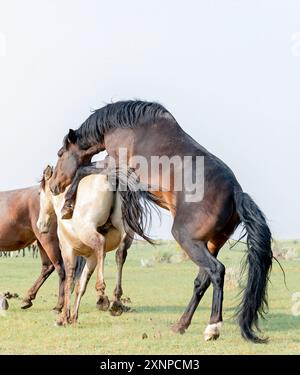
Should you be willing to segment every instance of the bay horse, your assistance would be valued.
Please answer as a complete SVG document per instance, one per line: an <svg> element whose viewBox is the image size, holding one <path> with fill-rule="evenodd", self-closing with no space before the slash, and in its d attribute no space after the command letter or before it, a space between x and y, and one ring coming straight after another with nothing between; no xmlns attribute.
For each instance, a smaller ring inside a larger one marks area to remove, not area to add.
<svg viewBox="0 0 300 375"><path fill-rule="evenodd" d="M59 277L59 295L57 304L53 310L57 312L61 311L63 305L64 293L64 284L65 274L58 240L56 232L58 228L54 219L47 234L40 234L36 225L39 213L39 185L27 188L4 192L0 192L0 249L7 252L19 250L29 246L33 244L37 241L42 263L41 273L22 301L21 308L26 309L32 306L32 302L36 297L38 291L43 284L55 269Z"/></svg>
<svg viewBox="0 0 300 375"><path fill-rule="evenodd" d="M128 250L132 243L135 231L151 243L151 238L144 234L142 227L143 207L140 202L141 197L150 200L150 195L137 191L133 193L129 190L126 192L114 191L108 176L104 174L92 175L86 177L80 181L73 215L70 220L61 219L61 210L64 204L65 193L55 196L50 191L51 178L53 173L53 168L49 166L44 170L40 191L40 211L37 226L41 233L48 233L51 222L56 216L57 222L57 231L66 270L65 299L63 310L61 316L57 322L58 326L76 323L81 299L85 292L88 282L97 266L97 280L96 284L97 304L98 309L105 311L109 309L113 315L120 315L125 309L121 302L122 290L122 271ZM108 298L105 294L106 285L104 279L104 261L106 253L117 249L116 257L118 270L116 287L113 294L113 301L111 307ZM76 260L76 256L82 256L86 258L86 263L75 290L76 295L72 314L70 309L71 289ZM127 228L126 232L123 219Z"/></svg>
<svg viewBox="0 0 300 375"><path fill-rule="evenodd" d="M147 183L151 192L158 197L161 206L169 210L173 217L172 233L175 239L200 269L195 280L193 295L185 311L178 322L174 325L173 330L182 334L189 327L194 313L202 297L212 282L213 288L213 299L210 320L204 332L205 341L219 338L222 321L223 290L225 267L217 258L218 252L236 229L242 223L247 233L247 253L246 262L248 266L247 281L241 302L237 311L237 317L242 336L247 340L257 343L267 342L267 338L261 337L254 331L258 326L259 315L263 316L267 307L267 285L272 264L271 233L264 215L252 198L243 191L234 174L226 164L199 144L183 130L169 111L158 103L139 101L121 101L104 106L97 110L76 130L71 129L64 139L63 146L58 153L59 157L50 186L54 194L60 193L73 181L64 209L71 208L78 181L89 173L96 173L95 168L88 166L94 154L106 150L111 159L120 160L121 150L125 149L128 166L136 170L142 183ZM170 183L167 189L162 184L163 177L161 172L150 173L150 180L145 178L145 174L139 172L139 167L136 163L135 156L143 156L150 166L152 156L184 159L187 155L193 160L186 165L184 173L191 178L197 177L197 157L203 160L202 176L204 183L204 191L202 197L196 201L189 201L190 191L184 186L180 189L174 189L174 178L182 176L183 166L175 163L170 170ZM84 166L82 170L75 174L80 166Z"/></svg>

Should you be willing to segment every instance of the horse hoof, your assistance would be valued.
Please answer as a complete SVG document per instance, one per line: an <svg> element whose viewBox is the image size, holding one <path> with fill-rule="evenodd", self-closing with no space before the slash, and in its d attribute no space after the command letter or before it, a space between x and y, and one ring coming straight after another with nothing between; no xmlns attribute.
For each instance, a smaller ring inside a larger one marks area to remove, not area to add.
<svg viewBox="0 0 300 375"><path fill-rule="evenodd" d="M62 310L62 308L56 307L54 307L52 311L54 314L60 314Z"/></svg>
<svg viewBox="0 0 300 375"><path fill-rule="evenodd" d="M26 309L30 308L33 304L31 301L25 300L23 301L22 301L21 305L21 309Z"/></svg>
<svg viewBox="0 0 300 375"><path fill-rule="evenodd" d="M55 322L54 325L56 327L62 327L64 325L62 320L59 320Z"/></svg>
<svg viewBox="0 0 300 375"><path fill-rule="evenodd" d="M183 334L185 333L186 328L179 323L177 323L173 325L172 328L171 328L174 333L178 333L182 335Z"/></svg>
<svg viewBox="0 0 300 375"><path fill-rule="evenodd" d="M110 305L110 304L109 300L107 296L100 296L97 302L96 306L98 310L103 311L107 311L109 309Z"/></svg>
<svg viewBox="0 0 300 375"><path fill-rule="evenodd" d="M124 312L126 312L130 310L130 308L124 305L120 302L118 301L114 301L111 306L109 310L109 311L112 316L119 316Z"/></svg>
<svg viewBox="0 0 300 375"><path fill-rule="evenodd" d="M55 326L60 327L66 327L68 325L68 321L65 319L58 319L54 324Z"/></svg>
<svg viewBox="0 0 300 375"><path fill-rule="evenodd" d="M209 324L206 328L204 332L204 340L207 341L211 341L216 340L219 338L220 334L220 329L222 325L222 322L220 322L213 324Z"/></svg>

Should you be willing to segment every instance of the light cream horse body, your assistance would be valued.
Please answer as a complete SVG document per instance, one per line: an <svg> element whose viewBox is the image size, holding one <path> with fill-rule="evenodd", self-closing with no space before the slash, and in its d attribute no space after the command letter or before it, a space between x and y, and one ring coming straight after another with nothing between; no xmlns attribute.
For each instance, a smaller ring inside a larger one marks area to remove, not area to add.
<svg viewBox="0 0 300 375"><path fill-rule="evenodd" d="M127 249L132 241L125 232L122 219L121 199L118 192L114 192L106 175L91 175L84 178L79 184L76 202L72 219L68 220L60 219L66 191L58 196L53 196L49 187L49 181L52 175L52 169L48 167L44 173L45 188L40 191L40 214L37 226L41 232L47 231L53 212L57 215L58 231L58 237L60 242L62 254L66 269L65 302L61 317L57 323L65 325L72 322L76 322L81 298L85 292L87 284L97 265L97 277L96 288L98 309L105 310L109 309L109 299L105 296L104 267L105 253L114 250L119 246L119 250ZM71 288L76 262L76 256L82 256L86 257L86 263L76 289L76 294L73 312L70 318L70 310ZM119 314L122 305L120 299L122 292L121 283L122 269L125 259L120 260L121 256L117 256L118 268L117 285L115 290L113 304L110 310ZM102 235L97 229L104 226L105 230Z"/></svg>

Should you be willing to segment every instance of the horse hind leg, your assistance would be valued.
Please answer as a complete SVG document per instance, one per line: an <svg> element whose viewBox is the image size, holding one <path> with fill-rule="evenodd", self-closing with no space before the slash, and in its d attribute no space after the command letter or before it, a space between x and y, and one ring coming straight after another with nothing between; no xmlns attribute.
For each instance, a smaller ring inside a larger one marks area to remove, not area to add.
<svg viewBox="0 0 300 375"><path fill-rule="evenodd" d="M75 271L76 262L76 258L73 252L73 249L70 249L70 251L65 251L66 249L62 252L68 254L72 253L68 257L64 257L64 261L65 267L66 279L64 283L64 302L62 311L57 323L58 326L64 326L71 322L70 317L71 294L71 290Z"/></svg>
<svg viewBox="0 0 300 375"><path fill-rule="evenodd" d="M124 312L129 310L130 308L122 304L121 299L123 294L122 285L122 276L123 266L126 260L127 256L127 251L131 245L133 240L131 236L126 235L116 252L117 275L116 286L113 293L113 301L109 310L112 316L119 316Z"/></svg>
<svg viewBox="0 0 300 375"><path fill-rule="evenodd" d="M205 272L198 276L195 281L194 294L184 314L175 328L178 332L184 331L190 323L193 315L202 297L209 285L209 279L213 286L213 298L212 309L209 326L204 333L205 341L217 339L220 333L219 329L222 323L223 286L224 284L225 269L224 265L211 254L207 246L207 242L203 239L195 240L196 236L192 225L189 227L179 220L175 220L172 230L173 236L194 262Z"/></svg>
<svg viewBox="0 0 300 375"><path fill-rule="evenodd" d="M33 286L28 290L26 297L22 300L21 307L22 309L26 309L31 307L32 305L32 300L34 300L40 288L44 283L50 275L51 275L55 268L44 250L41 245L39 245L42 263L42 267L41 272L38 278L35 282Z"/></svg>
<svg viewBox="0 0 300 375"><path fill-rule="evenodd" d="M40 245L38 244L40 251L41 257L44 251L45 251L47 255L54 267L58 275L59 279L58 301L57 301L56 305L53 309L53 313L60 313L62 310L64 302L65 275L64 265L59 246L58 241L54 241L47 238L41 237L39 240ZM40 250L42 246L43 251Z"/></svg>
<svg viewBox="0 0 300 375"><path fill-rule="evenodd" d="M106 311L108 310L110 306L110 302L108 296L105 294L106 284L104 280L104 268L105 252L100 252L100 251L96 253L97 259L97 276L95 288L96 290L97 299L96 306L98 310L102 311Z"/></svg>
<svg viewBox="0 0 300 375"><path fill-rule="evenodd" d="M98 310L105 311L109 310L110 303L108 298L105 294L106 285L104 279L104 271L105 249L105 237L97 232L96 228L91 224L87 224L83 226L79 223L75 222L75 230L80 240L87 246L94 250L97 260L97 267L96 284L95 286L97 298L96 306Z"/></svg>
<svg viewBox="0 0 300 375"><path fill-rule="evenodd" d="M191 323L193 315L210 284L210 279L208 273L204 269L200 268L197 276L194 282L194 288L193 295L185 311L179 320L172 328L174 332L182 334L184 333Z"/></svg>
<svg viewBox="0 0 300 375"><path fill-rule="evenodd" d="M79 308L81 299L84 294L86 290L87 285L96 267L97 263L97 259L95 254L94 254L87 258L86 263L83 270L79 280L76 286L75 291L76 296L75 299L72 316L71 317L71 321L72 323L76 323L78 318Z"/></svg>

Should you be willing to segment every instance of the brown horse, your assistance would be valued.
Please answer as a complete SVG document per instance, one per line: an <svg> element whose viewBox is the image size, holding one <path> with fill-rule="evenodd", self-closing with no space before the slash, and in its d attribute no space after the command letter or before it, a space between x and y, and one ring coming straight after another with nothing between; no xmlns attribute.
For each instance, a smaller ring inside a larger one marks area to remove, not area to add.
<svg viewBox="0 0 300 375"><path fill-rule="evenodd" d="M248 194L244 193L230 168L185 133L171 114L161 104L138 101L127 101L110 104L94 112L76 131L70 130L64 141L62 149L58 152L59 160L55 169L51 187L53 194L59 194L74 180L65 201L72 205L78 181L87 174L96 172L94 167L87 166L93 155L106 149L110 157L118 163L124 150L127 150L126 161L138 174L142 183L148 184L149 188L160 200L160 205L170 210L174 219L172 234L179 244L199 267L199 272L195 280L193 295L183 315L174 327L174 331L183 333L190 325L194 312L211 282L213 286L213 301L210 322L204 333L205 340L218 339L222 318L223 290L225 267L217 258L218 252L240 223L243 223L247 236L248 251L247 255L248 275L243 297L237 313L242 336L252 342L263 342L267 340L257 336L254 330L258 323L258 318L267 306L267 282L272 263L271 234L263 214ZM150 169L150 181L148 171L144 172L137 161L137 156L143 156L148 166L152 164L153 157L166 157L170 160L176 160L169 168L168 184L165 184L165 171ZM189 183L177 188L174 181L185 175ZM191 197L191 185L196 179L196 195ZM81 166L85 167L75 177L77 170ZM203 193L198 194L197 189L202 185ZM188 162L184 163L187 156Z"/></svg>
<svg viewBox="0 0 300 375"><path fill-rule="evenodd" d="M49 233L45 234L40 234L37 228L36 224L39 214L39 186L34 186L26 188L12 191L0 192L0 249L4 251L13 251L25 248L37 241L37 245L39 249L42 263L42 269L40 275L33 285L28 291L22 302L21 308L25 309L31 307L39 289L54 270L55 268L59 277L59 295L57 304L54 308L54 311L59 312L62 310L64 298L64 287L65 273L57 236L57 225L55 220L53 220Z"/></svg>

